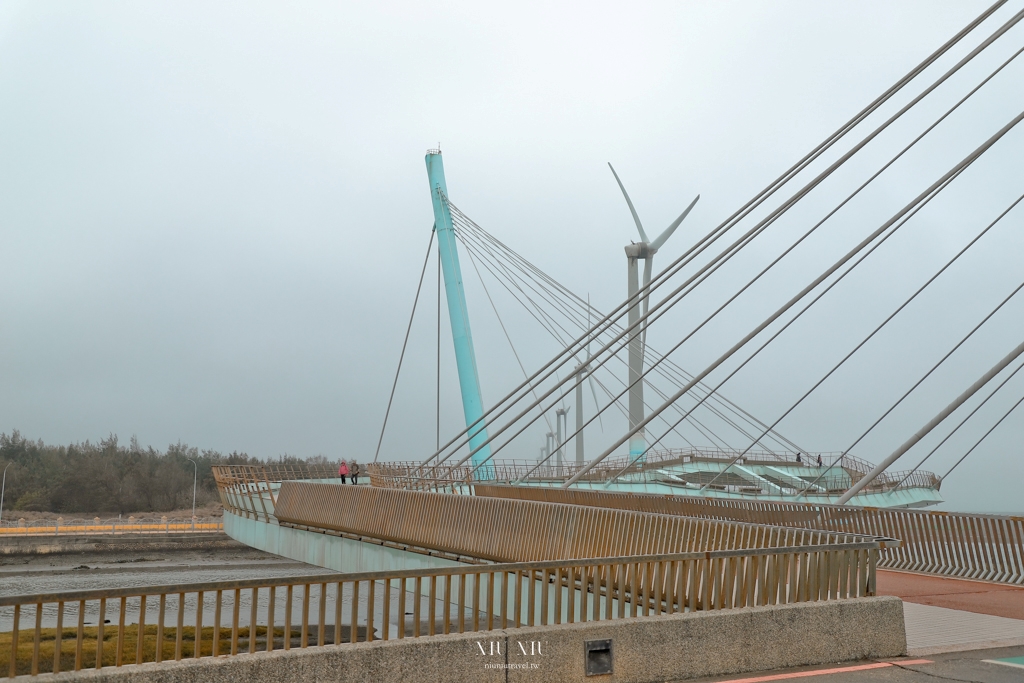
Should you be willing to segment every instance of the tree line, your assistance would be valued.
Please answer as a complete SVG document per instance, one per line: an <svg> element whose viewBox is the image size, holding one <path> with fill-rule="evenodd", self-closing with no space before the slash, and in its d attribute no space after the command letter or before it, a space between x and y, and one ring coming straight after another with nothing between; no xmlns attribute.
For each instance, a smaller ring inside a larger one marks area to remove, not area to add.
<svg viewBox="0 0 1024 683"><path fill-rule="evenodd" d="M10 435L0 433L0 470L6 469L3 509L8 510L71 513L107 512L112 513L159 512L190 507L192 503L194 473L197 473L196 503L200 506L218 499L212 467L219 465L262 465L266 461L236 451L226 455L214 450L203 450L180 443L170 445L163 453L151 447L141 448L134 436L125 447L114 434L96 444L88 442L56 446L27 440L15 429ZM304 459L285 455L273 461L286 464L332 464L323 455Z"/></svg>

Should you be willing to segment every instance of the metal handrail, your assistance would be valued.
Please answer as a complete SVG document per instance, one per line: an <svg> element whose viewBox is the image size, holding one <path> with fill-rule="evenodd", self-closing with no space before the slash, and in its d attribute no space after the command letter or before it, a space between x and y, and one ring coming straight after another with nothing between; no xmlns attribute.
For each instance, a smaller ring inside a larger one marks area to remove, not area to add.
<svg viewBox="0 0 1024 683"><path fill-rule="evenodd" d="M229 481L236 477L240 481L245 480L254 472L259 472L264 479L271 482L278 482L296 480L311 480L334 479L338 478L337 470L331 465L307 464L268 464L256 466L216 466L212 467L215 478L219 481Z"/></svg>
<svg viewBox="0 0 1024 683"><path fill-rule="evenodd" d="M380 487L447 492L464 492L479 479L472 466L448 466L424 467L420 462L384 462L368 464L367 468L371 484ZM661 468L696 461L732 462L739 451L705 448L690 448L651 451L643 462L634 462L625 457L609 458L583 475L580 482L603 483L623 474L644 482L663 482L663 475L657 471ZM493 464L493 481L505 483L523 482L544 483L559 483L574 477L583 467L574 462L548 463L538 468L533 461L497 460ZM829 492L844 491L873 469L873 464L850 455L822 452L823 468L836 468L835 477L827 472L807 494L818 495L818 489ZM885 472L872 482L872 489L885 491L916 488L938 488L942 481L932 472L918 471L913 473L905 472ZM742 459L743 464L769 463L773 464L802 465L810 473L820 473L822 469L807 460L820 454L803 454L804 461L797 463L796 452L749 451ZM794 493L807 487L793 488Z"/></svg>
<svg viewBox="0 0 1024 683"><path fill-rule="evenodd" d="M295 577L36 594L0 598L0 610L12 609L10 640L0 644L0 672L5 665L10 676L138 664L173 659L228 656L296 647L336 645L375 640L379 622L382 640L550 624L610 620L682 612L873 596L879 542L866 542L692 553L655 554ZM105 641L107 601L113 601L118 614L108 628L117 630L112 653ZM31 619L31 641L20 645L21 618ZM73 638L64 638L65 617L78 623ZM147 605L159 605L155 624L147 624ZM208 603L214 614L208 627L203 615ZM88 614L96 614L96 626L85 626ZM412 607L411 624L405 614ZM302 616L294 621L296 607Z"/></svg>
<svg viewBox="0 0 1024 683"><path fill-rule="evenodd" d="M1024 586L1024 517L949 512L766 501L754 501L572 489L567 490L543 487L517 487L476 484L473 489L478 496L641 511L692 518L764 524L806 529L863 534L876 534L902 540L902 546L887 549L881 557L879 567Z"/></svg>
<svg viewBox="0 0 1024 683"><path fill-rule="evenodd" d="M689 518L646 512L484 497L303 482L283 482L273 510L277 522L320 531L334 531L463 556L499 562L556 560L566 558L635 555L662 552L712 551L799 545L810 547L834 543L853 543L878 540L883 546L899 541L864 535L717 520Z"/></svg>
<svg viewBox="0 0 1024 683"><path fill-rule="evenodd" d="M221 590L247 589L257 587L281 587L298 583L317 583L337 581L342 578L347 581L360 581L411 578L424 575L424 569L415 569L313 574L287 577L224 580L199 583L194 582L135 587L70 590L46 593L0 596L0 607L62 601L94 600L104 598L137 597L143 594L166 594L201 590L205 592ZM808 552L808 546L789 546L780 548L740 549L703 552L667 553L591 558L570 561L574 563L607 564L647 563L722 558L755 557L780 554L798 554ZM470 565L429 569L430 575L443 576L473 575L486 571L521 571L551 569L567 566L564 559L536 562L499 563L483 565ZM855 543L839 543L811 546L814 552L878 550L883 546L880 541L863 541Z"/></svg>

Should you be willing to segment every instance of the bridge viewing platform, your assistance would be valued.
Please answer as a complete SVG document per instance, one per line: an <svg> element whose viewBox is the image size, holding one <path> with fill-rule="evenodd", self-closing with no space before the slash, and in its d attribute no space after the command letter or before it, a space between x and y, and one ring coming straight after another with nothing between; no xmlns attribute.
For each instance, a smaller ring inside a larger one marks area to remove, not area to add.
<svg viewBox="0 0 1024 683"><path fill-rule="evenodd" d="M800 454L794 451L742 451L692 447L651 451L643 461L624 457L607 459L584 472L572 487L577 489L754 501L793 501L826 504L834 503L856 483L874 469L873 464L849 454L839 453ZM930 471L885 471L854 497L852 505L894 508L922 508L942 503L941 479ZM378 486L449 492L457 492L480 478L471 466L431 465L415 462L372 463L368 468L372 484ZM560 487L583 470L583 464L495 460L489 480L535 487Z"/></svg>

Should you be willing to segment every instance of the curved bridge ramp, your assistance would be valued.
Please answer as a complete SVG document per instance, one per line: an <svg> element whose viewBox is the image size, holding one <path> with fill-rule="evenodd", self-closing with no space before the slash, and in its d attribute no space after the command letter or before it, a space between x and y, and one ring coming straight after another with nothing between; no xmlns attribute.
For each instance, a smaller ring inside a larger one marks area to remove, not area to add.
<svg viewBox="0 0 1024 683"><path fill-rule="evenodd" d="M884 568L1024 586L1024 518L1020 517L937 511L928 511L794 503L759 502L570 489L475 484L474 489L476 496L638 511L711 520L764 524L803 529L816 529L829 532L874 535L901 540L899 545L888 545L880 557L879 566Z"/></svg>
<svg viewBox="0 0 1024 683"><path fill-rule="evenodd" d="M791 548L871 543L883 549L899 542L867 535L687 517L640 511L486 497L290 481L282 483L274 508L278 523L310 530L329 530L495 562L511 562L752 549Z"/></svg>

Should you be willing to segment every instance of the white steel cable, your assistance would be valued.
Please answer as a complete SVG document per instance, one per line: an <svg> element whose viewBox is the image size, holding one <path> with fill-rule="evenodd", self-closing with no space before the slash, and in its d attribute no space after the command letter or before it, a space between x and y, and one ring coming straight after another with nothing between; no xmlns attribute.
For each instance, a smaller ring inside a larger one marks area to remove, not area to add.
<svg viewBox="0 0 1024 683"><path fill-rule="evenodd" d="M1024 400L1024 395L982 436L942 477L944 481L952 472L957 467L1010 415Z"/></svg>
<svg viewBox="0 0 1024 683"><path fill-rule="evenodd" d="M1024 366L1023 362L1012 372L996 387L952 430L911 470L904 476L902 480L889 490L889 494L896 490L908 479L923 466L925 462L949 440L953 436L992 398L1001 390L1003 386L1019 372Z"/></svg>
<svg viewBox="0 0 1024 683"><path fill-rule="evenodd" d="M424 261L415 295L412 309L404 338L399 360L389 398L373 462L377 462L379 454L399 377L410 333L414 318L423 281L430 255L431 248L436 230L436 226L431 231L426 254Z"/></svg>
<svg viewBox="0 0 1024 683"><path fill-rule="evenodd" d="M709 439L713 442L717 441L716 445L727 444L727 442L719 436L715 434L713 430L699 422L700 421L691 416L688 421L690 421L698 430L703 432L706 431L713 436ZM472 254L476 252L479 247L473 243L466 240L465 233L457 233L470 256L473 261L474 267L476 267L476 262L473 258ZM479 270L477 270L477 276L481 279L481 283L484 288L491 303L491 305L499 319L499 323L501 324L504 332L504 325L501 320L493 301L486 289L486 285L484 284L480 275ZM545 330L559 343L564 343L564 341L556 331L541 323ZM486 261L481 258L481 262L484 263L484 267L497 279L504 285L504 282L501 282L500 278L492 271L489 268ZM663 398L667 396L655 386L651 384L651 388ZM675 430L671 430L688 443L691 443L682 434ZM603 390L608 393L609 396L612 396L608 389L601 384ZM623 410L618 401L615 401L620 411ZM624 381L612 374L621 384ZM650 409L651 405L645 401L645 406ZM663 417L663 421L668 425L668 420ZM558 327L564 330L564 329L560 324ZM550 429L550 422L548 422L549 431ZM703 435L708 439L708 434ZM510 292L514 297L515 297L514 293ZM520 301L520 305L525 305ZM517 360L518 362L518 354L516 354ZM619 361L625 363L620 358ZM506 330L506 339L508 334ZM511 341L509 338L509 342L511 346ZM520 366L522 369L522 365L520 361ZM524 375L525 373L525 369L523 369Z"/></svg>
<svg viewBox="0 0 1024 683"><path fill-rule="evenodd" d="M884 233L920 204L951 181L1012 129L1024 118L1024 111L1014 118L938 180L821 274L796 295L759 325L701 373L698 377L702 379L763 331L776 320ZM645 428L652 418L648 416L616 441L613 445L566 482L565 487L570 486L591 468L624 443L635 433ZM673 401L685 394L692 388L692 382L671 397Z"/></svg>
<svg viewBox="0 0 1024 683"><path fill-rule="evenodd" d="M778 418L771 426L775 427L817 389L902 311L997 224L1014 208L1024 199L1024 195L1021 195L950 259L936 272L923 283L918 289L878 325L824 375ZM736 457L732 462L710 481L702 487L702 491L712 484L716 479L751 449L756 443L756 441ZM846 451L840 458L840 462L845 455Z"/></svg>
<svg viewBox="0 0 1024 683"><path fill-rule="evenodd" d="M653 280L650 287L646 287L636 296L644 296L658 287L716 240L739 219L746 215L771 195L797 172L806 166L811 158L815 158L858 123L869 113L900 89L930 63L979 24L980 18L967 27L879 98L848 124L814 150L778 180L763 191L718 228L714 230ZM712 261L714 263L735 253L736 249L746 245L752 237L786 211L827 177L837 168L904 113L975 56L1021 18L1019 13L1013 19L998 30L978 47L912 101L851 149L838 160L795 194L780 207ZM584 335L534 374L534 378L540 377L542 373L547 372L541 380L555 374L548 369L567 353L573 353L573 347L591 335ZM594 326L598 328L617 316L621 317L632 302L631 297ZM487 411L488 415L496 410L500 416L512 406L505 406L505 402L516 396L521 387L512 392ZM657 308L667 303L684 289L696 278L710 267L706 265L698 274L672 292ZM425 464L438 457L448 448L461 439L458 435L440 450L429 458ZM522 413L508 424L514 424L522 417ZM446 460L451 454L442 456L441 461ZM608 349L607 345L598 352L602 353ZM998 4L989 9L989 13L999 6ZM643 324L644 320L639 320L634 324ZM677 301L672 301L669 306L674 305ZM492 440L497 433L490 436Z"/></svg>

